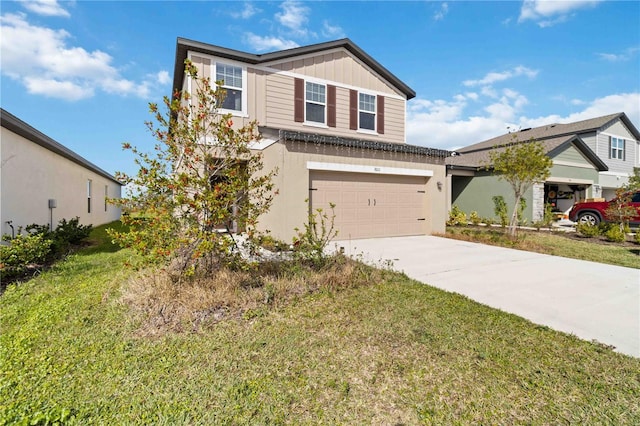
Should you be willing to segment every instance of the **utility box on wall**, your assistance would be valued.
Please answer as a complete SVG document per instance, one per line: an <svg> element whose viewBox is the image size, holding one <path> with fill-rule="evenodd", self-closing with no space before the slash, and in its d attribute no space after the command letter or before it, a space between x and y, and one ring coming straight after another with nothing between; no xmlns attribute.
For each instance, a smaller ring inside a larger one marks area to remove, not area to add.
<svg viewBox="0 0 640 426"><path fill-rule="evenodd" d="M57 208L57 201L54 199L49 199L48 202L48 208L50 209Z"/></svg>

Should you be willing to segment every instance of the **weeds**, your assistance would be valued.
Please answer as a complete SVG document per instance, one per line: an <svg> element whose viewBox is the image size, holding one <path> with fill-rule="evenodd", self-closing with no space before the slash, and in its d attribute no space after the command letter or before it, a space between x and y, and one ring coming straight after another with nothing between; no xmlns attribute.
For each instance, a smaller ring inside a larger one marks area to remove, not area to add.
<svg viewBox="0 0 640 426"><path fill-rule="evenodd" d="M149 271L140 273L129 285L121 300L135 312L140 325L140 335L160 335L169 332L196 332L223 320L234 318L251 319L273 309L278 309L301 296L321 291L333 291L366 285L380 281L386 272L368 266L338 254L326 258L321 268L310 261L306 263L297 261L267 262L252 271L233 270L224 268L210 275L182 281L178 286L168 272Z"/></svg>

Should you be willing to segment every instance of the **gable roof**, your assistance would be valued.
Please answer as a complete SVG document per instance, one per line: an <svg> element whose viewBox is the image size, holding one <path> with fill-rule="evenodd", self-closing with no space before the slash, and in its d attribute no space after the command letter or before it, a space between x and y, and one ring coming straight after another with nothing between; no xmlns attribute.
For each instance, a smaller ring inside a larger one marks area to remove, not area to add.
<svg viewBox="0 0 640 426"><path fill-rule="evenodd" d="M498 146L505 145L513 142L514 135L521 141L533 139L540 140L568 135L578 135L590 132L596 131L613 123L618 120L621 120L637 140L640 140L640 133L628 118L624 112L618 113L575 122L563 124L555 123L534 128L524 129L517 132L508 133L491 139L468 146L457 150L457 152L462 153L488 149Z"/></svg>
<svg viewBox="0 0 640 426"><path fill-rule="evenodd" d="M594 166L599 171L607 171L608 167L577 135L573 134L539 140L548 156L552 158L567 148L571 145L575 146ZM477 170L491 166L490 161L490 152L500 152L506 149L507 143L500 146L491 145L491 147L480 150L464 151L458 150L459 155L447 158L446 163L449 168L463 168ZM521 143L528 143L528 141L520 142ZM511 143L513 139L509 139Z"/></svg>
<svg viewBox="0 0 640 426"><path fill-rule="evenodd" d="M195 41L178 37L177 42L174 69L173 92L182 90L184 75L184 62L187 58L188 50L238 61L254 65L311 54L338 48L344 48L392 84L410 99L414 98L417 94L412 89L365 52L348 38L289 49L263 54L253 54Z"/></svg>
<svg viewBox="0 0 640 426"><path fill-rule="evenodd" d="M108 179L120 185L123 185L115 177L82 157L69 149L3 109L0 107L0 122L1 126L29 140L34 143L71 161Z"/></svg>

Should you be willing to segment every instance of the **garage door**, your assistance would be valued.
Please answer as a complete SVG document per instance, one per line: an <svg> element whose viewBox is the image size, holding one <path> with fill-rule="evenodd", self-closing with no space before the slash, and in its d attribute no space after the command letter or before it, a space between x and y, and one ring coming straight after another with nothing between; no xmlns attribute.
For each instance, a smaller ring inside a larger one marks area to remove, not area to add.
<svg viewBox="0 0 640 426"><path fill-rule="evenodd" d="M339 233L337 239L348 239L395 236L417 235L426 234L426 199L425 188L426 178L419 176L406 176L324 171L310 171L310 203L313 210L320 208L330 213L330 202L335 204L335 225Z"/></svg>

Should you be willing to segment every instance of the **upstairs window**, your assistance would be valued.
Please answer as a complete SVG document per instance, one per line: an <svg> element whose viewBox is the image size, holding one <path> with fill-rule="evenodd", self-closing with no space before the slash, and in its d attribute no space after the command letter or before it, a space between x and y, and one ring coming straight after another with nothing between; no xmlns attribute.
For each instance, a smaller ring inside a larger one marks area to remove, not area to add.
<svg viewBox="0 0 640 426"><path fill-rule="evenodd" d="M611 137L610 148L610 158L614 159L618 159L625 160L625 140L620 138L615 137Z"/></svg>
<svg viewBox="0 0 640 426"><path fill-rule="evenodd" d="M226 96L220 107L222 109L241 112L243 109L242 100L243 96L243 71L242 67L220 63L216 63L216 82L220 83L222 88L226 89Z"/></svg>
<svg viewBox="0 0 640 426"><path fill-rule="evenodd" d="M321 84L306 82L305 99L305 121L310 122L325 124L326 94L326 86Z"/></svg>
<svg viewBox="0 0 640 426"><path fill-rule="evenodd" d="M362 93L359 93L359 129L375 131L376 115L376 96Z"/></svg>

